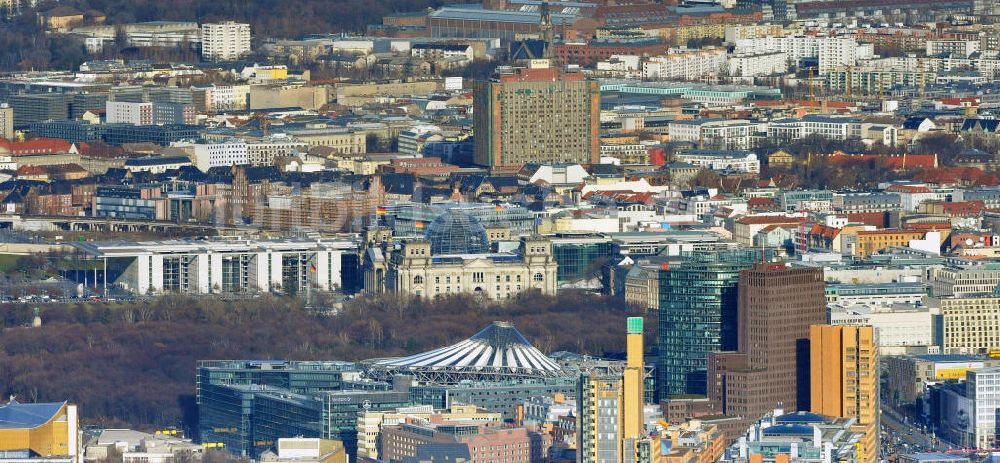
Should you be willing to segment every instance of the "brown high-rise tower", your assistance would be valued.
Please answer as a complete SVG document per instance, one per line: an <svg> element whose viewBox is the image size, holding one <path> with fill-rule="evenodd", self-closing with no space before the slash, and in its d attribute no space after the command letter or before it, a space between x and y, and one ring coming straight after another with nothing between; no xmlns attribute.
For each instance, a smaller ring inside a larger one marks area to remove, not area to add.
<svg viewBox="0 0 1000 463"><path fill-rule="evenodd" d="M720 403L725 414L742 417L748 425L776 407L783 407L786 411L809 410L809 341L811 325L824 323L826 317L823 272L821 268L789 267L782 263L760 263L750 270L741 271L738 289L737 351L712 353L709 357L708 391L711 398Z"/></svg>

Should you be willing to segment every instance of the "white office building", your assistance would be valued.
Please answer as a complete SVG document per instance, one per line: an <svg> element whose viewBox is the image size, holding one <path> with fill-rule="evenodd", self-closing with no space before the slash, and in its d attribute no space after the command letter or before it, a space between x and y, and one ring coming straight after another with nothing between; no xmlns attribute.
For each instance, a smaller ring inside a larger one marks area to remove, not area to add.
<svg viewBox="0 0 1000 463"><path fill-rule="evenodd" d="M259 241L232 238L226 239L132 242L80 243L80 249L99 262L98 272L103 272L106 285L118 287L142 295L170 293L185 293L194 294L278 291L289 293L311 290L330 290L342 287L342 255L354 249L354 244L349 241L290 239Z"/></svg>
<svg viewBox="0 0 1000 463"><path fill-rule="evenodd" d="M977 40L928 40L926 43L926 53L928 57L945 56L954 56L958 58L968 58L973 54L980 50L980 42Z"/></svg>
<svg viewBox="0 0 1000 463"><path fill-rule="evenodd" d="M731 150L743 150L753 148L754 135L766 131L767 123L759 123L745 120L705 119L697 119L686 121L673 121L668 124L668 131L671 141L683 141L695 143L702 147L709 148Z"/></svg>
<svg viewBox="0 0 1000 463"><path fill-rule="evenodd" d="M880 355L904 355L915 349L926 349L934 346L933 325L934 312L930 308L907 305L881 306L851 305L840 303L828 304L828 322L833 325L869 325L874 327Z"/></svg>
<svg viewBox="0 0 1000 463"><path fill-rule="evenodd" d="M860 44L852 37L827 37L819 39L818 44L819 74L823 75L832 70L845 66L855 66L859 60L869 59L874 56L874 48L873 44Z"/></svg>
<svg viewBox="0 0 1000 463"><path fill-rule="evenodd" d="M785 53L789 59L796 61L803 58L819 58L819 73L824 75L827 71L844 66L854 66L858 60L871 59L874 55L874 48L872 44L860 44L852 37L783 36L779 37L770 36L737 40L734 54L754 54L780 52Z"/></svg>
<svg viewBox="0 0 1000 463"><path fill-rule="evenodd" d="M204 172L213 167L226 167L236 165L247 165L251 164L250 156L247 143L240 141L231 141L231 142L208 144L199 144L193 145L193 155L196 167L200 170Z"/></svg>
<svg viewBox="0 0 1000 463"><path fill-rule="evenodd" d="M249 23L224 22L222 23L207 23L202 25L202 58L211 61L232 61L237 60L250 53L251 49L251 32Z"/></svg>
<svg viewBox="0 0 1000 463"><path fill-rule="evenodd" d="M214 85L203 89L205 96L205 108L207 112L216 112L234 110L247 110L250 91L250 85Z"/></svg>
<svg viewBox="0 0 1000 463"><path fill-rule="evenodd" d="M152 125L154 122L153 103L136 103L130 102L108 101L106 104L106 119L107 123L123 123L137 125Z"/></svg>
<svg viewBox="0 0 1000 463"><path fill-rule="evenodd" d="M686 151L675 154L675 160L716 171L732 171L750 173L760 172L760 162L756 154L752 152L746 151L699 150Z"/></svg>
<svg viewBox="0 0 1000 463"><path fill-rule="evenodd" d="M974 407L974 446L982 449L995 448L997 437L997 417L1000 412L1000 367L991 367L976 370L972 370L967 373L967 397L971 400Z"/></svg>

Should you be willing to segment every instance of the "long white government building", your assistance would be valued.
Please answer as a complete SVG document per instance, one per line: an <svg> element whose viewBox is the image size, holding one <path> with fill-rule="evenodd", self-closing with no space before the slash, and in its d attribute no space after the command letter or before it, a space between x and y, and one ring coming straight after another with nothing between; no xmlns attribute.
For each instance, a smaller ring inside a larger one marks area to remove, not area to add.
<svg viewBox="0 0 1000 463"><path fill-rule="evenodd" d="M103 272L105 285L118 287L143 295L167 293L190 293L194 294L281 291L292 293L309 288L324 290L336 289L342 286L342 257L345 252L352 253L357 245L349 240L305 239L252 240L232 238L128 242L107 242L81 243L77 246L90 257L102 262L97 271Z"/></svg>

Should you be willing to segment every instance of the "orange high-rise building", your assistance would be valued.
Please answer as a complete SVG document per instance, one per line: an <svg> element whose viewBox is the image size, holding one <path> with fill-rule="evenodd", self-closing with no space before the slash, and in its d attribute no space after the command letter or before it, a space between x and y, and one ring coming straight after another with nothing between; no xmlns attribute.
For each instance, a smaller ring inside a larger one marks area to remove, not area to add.
<svg viewBox="0 0 1000 463"><path fill-rule="evenodd" d="M859 445L858 463L873 463L877 460L878 442L878 389L877 348L873 326L848 326L814 325L810 327L810 371L811 411L822 415L857 419L852 431L864 433L864 438Z"/></svg>

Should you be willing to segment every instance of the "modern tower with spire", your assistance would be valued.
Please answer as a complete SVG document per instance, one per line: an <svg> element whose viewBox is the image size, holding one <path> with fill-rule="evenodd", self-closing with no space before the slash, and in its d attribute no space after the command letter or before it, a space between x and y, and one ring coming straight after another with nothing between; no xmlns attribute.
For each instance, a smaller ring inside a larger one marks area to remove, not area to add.
<svg viewBox="0 0 1000 463"><path fill-rule="evenodd" d="M660 453L659 436L648 436L645 428L643 391L644 369L643 317L629 317L626 322L627 358L624 370L616 372L604 371L589 371L582 374L578 384L577 449L577 462L582 463L642 463L658 461Z"/></svg>

